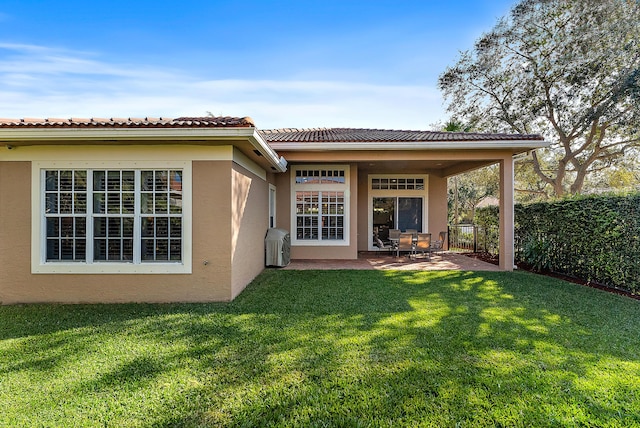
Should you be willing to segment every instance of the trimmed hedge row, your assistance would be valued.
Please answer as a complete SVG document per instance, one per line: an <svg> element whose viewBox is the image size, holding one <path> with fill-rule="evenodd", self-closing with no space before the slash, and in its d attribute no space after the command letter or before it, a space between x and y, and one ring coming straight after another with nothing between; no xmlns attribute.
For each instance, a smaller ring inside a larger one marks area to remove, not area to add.
<svg viewBox="0 0 640 428"><path fill-rule="evenodd" d="M640 293L640 194L627 196L590 196L553 202L538 203L515 206L515 254L516 262L524 262L538 270L548 270L573 276L588 281L637 293ZM478 219L484 223L497 221L497 206L481 210Z"/></svg>

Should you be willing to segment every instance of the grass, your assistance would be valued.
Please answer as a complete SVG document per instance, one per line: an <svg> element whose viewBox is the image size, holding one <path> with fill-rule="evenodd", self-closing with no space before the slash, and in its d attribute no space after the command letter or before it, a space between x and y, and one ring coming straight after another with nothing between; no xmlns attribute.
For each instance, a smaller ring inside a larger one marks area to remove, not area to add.
<svg viewBox="0 0 640 428"><path fill-rule="evenodd" d="M640 426L640 302L527 272L300 271L267 270L233 303L149 305L33 305L0 307L0 426L58 427L281 426L395 427L400 426L574 426L621 427Z"/></svg>

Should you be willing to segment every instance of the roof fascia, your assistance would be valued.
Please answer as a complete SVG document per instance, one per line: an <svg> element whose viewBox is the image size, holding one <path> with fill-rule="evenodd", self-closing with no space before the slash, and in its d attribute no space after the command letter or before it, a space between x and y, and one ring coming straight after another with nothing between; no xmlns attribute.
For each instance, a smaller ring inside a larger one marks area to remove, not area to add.
<svg viewBox="0 0 640 428"><path fill-rule="evenodd" d="M51 141L77 141L122 140L139 141L154 140L158 141L167 140L200 140L236 137L250 137L254 132L254 128L131 128L53 128L43 127L41 128L14 128L0 129L0 141L8 142Z"/></svg>
<svg viewBox="0 0 640 428"><path fill-rule="evenodd" d="M250 140L258 152L265 156L276 170L278 172L285 172L287 169L287 162L285 158L277 154L272 146L265 141L254 127L253 132L251 136Z"/></svg>
<svg viewBox="0 0 640 428"><path fill-rule="evenodd" d="M548 147L551 143L540 140L482 140L480 141L451 141L417 142L413 141L393 142L307 142L298 143L278 142L268 143L272 148L276 150L301 151L360 150L451 150L489 149L515 149L523 151L540 148Z"/></svg>
<svg viewBox="0 0 640 428"><path fill-rule="evenodd" d="M147 142L154 141L160 142L191 141L219 141L228 139L239 138L248 140L257 151L279 172L286 172L287 161L276 153L258 133L255 127L243 127L239 128L98 128L12 128L0 129L0 141L10 145L23 145L64 142L73 143L82 142L119 141Z"/></svg>

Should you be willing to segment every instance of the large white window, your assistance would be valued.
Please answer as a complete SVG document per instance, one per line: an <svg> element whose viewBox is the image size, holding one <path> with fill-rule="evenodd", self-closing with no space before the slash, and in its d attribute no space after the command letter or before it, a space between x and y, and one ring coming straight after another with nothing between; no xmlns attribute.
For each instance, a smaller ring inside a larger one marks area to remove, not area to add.
<svg viewBox="0 0 640 428"><path fill-rule="evenodd" d="M292 217L293 243L299 245L348 245L349 167L343 165L333 166L297 166L292 168L293 205L294 213Z"/></svg>
<svg viewBox="0 0 640 428"><path fill-rule="evenodd" d="M40 255L34 272L56 272L159 273L174 272L178 273L190 271L189 248L190 228L186 228L186 215L190 215L190 197L185 198L185 177L190 183L190 169L172 167L152 168L82 168L66 167L47 167L38 169L40 182L39 218Z"/></svg>

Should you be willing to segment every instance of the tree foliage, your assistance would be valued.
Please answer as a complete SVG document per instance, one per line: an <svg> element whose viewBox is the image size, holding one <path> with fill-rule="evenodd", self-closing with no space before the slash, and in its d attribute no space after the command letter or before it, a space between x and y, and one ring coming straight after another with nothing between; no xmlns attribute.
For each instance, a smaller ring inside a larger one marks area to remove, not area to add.
<svg viewBox="0 0 640 428"><path fill-rule="evenodd" d="M479 39L472 50L462 52L457 63L446 69L439 79L439 85L448 103L448 110L453 116L466 123L474 123L476 128L493 132L540 133L551 143L551 148L534 154L530 165L538 178L549 187L556 196L581 192L587 175L610 167L632 147L640 144L640 3L636 0L521 0L494 28Z"/></svg>
<svg viewBox="0 0 640 428"><path fill-rule="evenodd" d="M455 224L461 223L473 222L477 206L486 199L491 197L496 198L499 190L499 169L497 165L491 165L486 167L468 172L449 178L448 183L448 201L450 217L449 221Z"/></svg>

